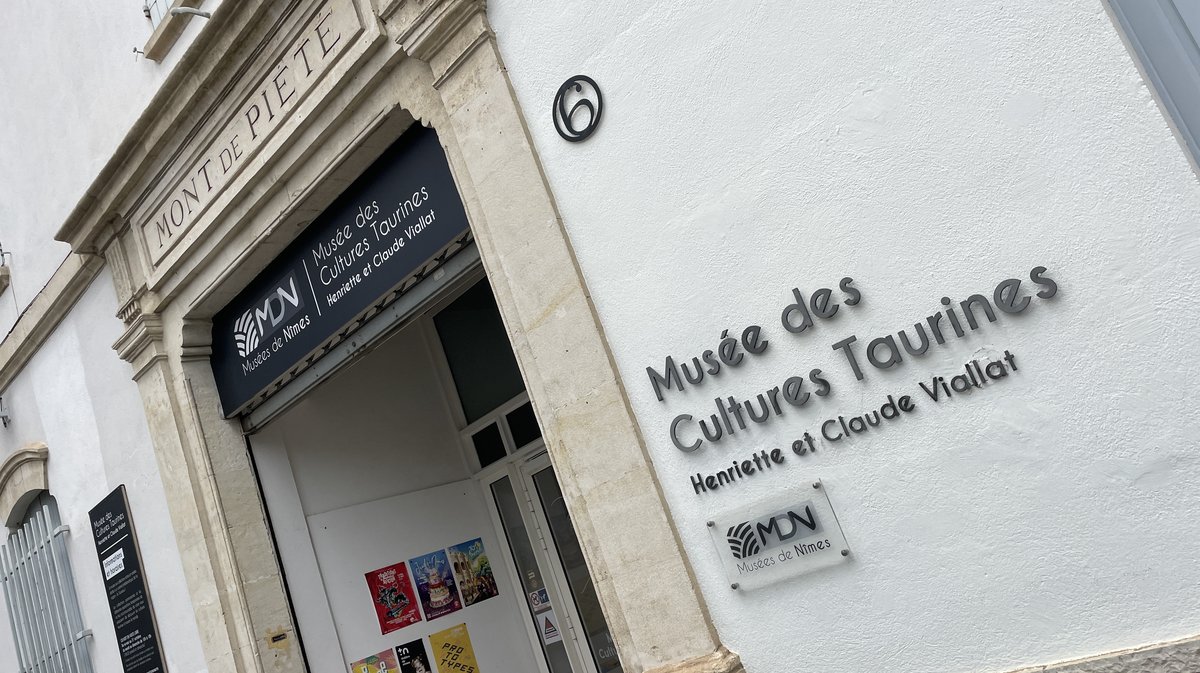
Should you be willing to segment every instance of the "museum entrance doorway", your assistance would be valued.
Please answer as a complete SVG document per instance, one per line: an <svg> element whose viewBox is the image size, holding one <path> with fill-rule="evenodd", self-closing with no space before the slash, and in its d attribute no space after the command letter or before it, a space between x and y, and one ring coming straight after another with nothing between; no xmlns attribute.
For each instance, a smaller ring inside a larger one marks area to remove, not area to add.
<svg viewBox="0 0 1200 673"><path fill-rule="evenodd" d="M309 670L396 671L427 670L471 670L447 667L460 664L486 671L541 671L545 673L618 673L621 667L571 520L490 288L478 266L444 283L423 309L249 436Z"/></svg>
<svg viewBox="0 0 1200 673"><path fill-rule="evenodd" d="M543 447L537 446L500 470L490 471L483 479L490 493L491 510L497 526L508 541L517 583L528 598L530 617L551 673L571 673L584 672L613 673L622 671L609 630L603 615L556 477Z"/></svg>

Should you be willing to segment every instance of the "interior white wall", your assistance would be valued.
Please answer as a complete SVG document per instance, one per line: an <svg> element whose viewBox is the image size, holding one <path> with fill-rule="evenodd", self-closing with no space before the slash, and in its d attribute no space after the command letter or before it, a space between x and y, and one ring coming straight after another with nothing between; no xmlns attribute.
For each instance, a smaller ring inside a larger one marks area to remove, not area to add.
<svg viewBox="0 0 1200 673"><path fill-rule="evenodd" d="M740 653L750 673L786 670L921 672L1001 671L1192 635L1200 618L1197 516L1197 360L1200 188L1177 142L1099 0L892 4L856 3L621 1L559 8L516 0L492 0L487 6L509 73L690 559L723 642ZM807 484L824 478L855 557L850 564L751 593L730 591L703 523L710 514ZM971 397L936 406L918 398L919 412L897 427L837 445L721 492L697 498L687 478L762 448L784 447L828 417L877 407L887 393L920 394L916 381L952 373L977 353L992 348L1016 353L1022 374ZM1041 264L1058 283L1059 295L887 372L872 371L858 383L830 344L853 333L863 341L903 328L939 310L942 295L962 299ZM717 394L746 398L817 366L826 372L835 393L799 412L688 456L671 446L666 428L676 413L706 414ZM760 324L771 342L768 353L662 404L655 399L644 369L717 347L722 330ZM565 143L551 125L551 102L560 83L579 72L596 79L607 103L599 130L583 144ZM793 286L811 291L849 275L863 293L863 303L803 335L787 334L778 323Z"/></svg>
<svg viewBox="0 0 1200 673"><path fill-rule="evenodd" d="M336 670L345 664L342 658L342 648L329 603L329 599L316 555L282 434L275 426L268 426L251 438L251 448L263 498L270 516L271 528L282 569L287 580L289 597L304 648L306 660L311 670Z"/></svg>
<svg viewBox="0 0 1200 673"><path fill-rule="evenodd" d="M51 495L56 498L63 523L69 526L68 550L85 626L94 632L92 661L97 671L120 670L120 658L87 512L119 485L125 483L142 554L144 570L168 667L173 671L192 673L207 670L161 481L140 397L128 366L110 349L124 327L116 317L115 289L105 269L4 394L14 422L0 430L0 456L31 442L45 442L49 448L48 477ZM10 655L1 647L0 658Z"/></svg>
<svg viewBox="0 0 1200 673"><path fill-rule="evenodd" d="M465 615L473 639L482 637L498 670L533 670L527 647L497 646L491 639L511 636L504 624L514 593L504 577L503 596L428 623L424 622L384 636L380 635L363 576L366 572L486 534L492 526L470 481L447 400L422 323L415 323L393 335L374 350L310 392L293 407L249 438L309 663L313 670L339 670L352 661L461 622ZM494 537L484 538L498 577L504 565ZM485 632L484 624L499 623L498 631Z"/></svg>
<svg viewBox="0 0 1200 673"><path fill-rule="evenodd" d="M304 513L311 515L460 480L469 476L448 406L424 333L414 325L398 332L372 353L311 392L269 426L285 443Z"/></svg>
<svg viewBox="0 0 1200 673"><path fill-rule="evenodd" d="M528 614L524 596L513 587L501 541L496 536L478 485L472 479L345 508L309 517L309 526L347 663L466 622L480 671L538 671L524 621ZM498 595L431 621L424 621L381 636L364 573L481 537L497 582ZM432 658L434 650L425 642Z"/></svg>
<svg viewBox="0 0 1200 673"><path fill-rule="evenodd" d="M12 271L12 287L0 297L0 332L5 333L70 252L67 244L54 241L53 236L91 184L204 24L204 19L192 19L161 64L133 53L143 49L153 30L138 1L49 3L33 0L5 2L5 49L0 59L0 86L5 102L0 132L0 145L8 159L0 163L0 211L6 215L0 225L0 241ZM211 12L221 0L208 0L200 6Z"/></svg>

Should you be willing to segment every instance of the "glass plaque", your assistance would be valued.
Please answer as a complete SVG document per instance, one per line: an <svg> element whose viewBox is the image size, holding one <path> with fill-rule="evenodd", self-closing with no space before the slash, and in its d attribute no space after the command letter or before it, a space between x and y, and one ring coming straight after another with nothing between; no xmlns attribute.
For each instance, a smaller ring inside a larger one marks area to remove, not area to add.
<svg viewBox="0 0 1200 673"><path fill-rule="evenodd" d="M774 498L739 507L709 521L709 532L733 589L752 589L849 561L850 551L822 483L818 480L805 489L793 489Z"/></svg>

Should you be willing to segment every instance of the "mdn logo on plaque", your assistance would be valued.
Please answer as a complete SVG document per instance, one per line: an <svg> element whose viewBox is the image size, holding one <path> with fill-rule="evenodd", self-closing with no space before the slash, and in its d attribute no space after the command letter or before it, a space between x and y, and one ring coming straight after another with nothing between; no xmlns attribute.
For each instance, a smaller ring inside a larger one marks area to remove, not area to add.
<svg viewBox="0 0 1200 673"><path fill-rule="evenodd" d="M849 549L822 483L817 481L810 492L788 494L764 503L740 507L708 522L710 534L732 587L736 589L754 588L847 561L849 557Z"/></svg>

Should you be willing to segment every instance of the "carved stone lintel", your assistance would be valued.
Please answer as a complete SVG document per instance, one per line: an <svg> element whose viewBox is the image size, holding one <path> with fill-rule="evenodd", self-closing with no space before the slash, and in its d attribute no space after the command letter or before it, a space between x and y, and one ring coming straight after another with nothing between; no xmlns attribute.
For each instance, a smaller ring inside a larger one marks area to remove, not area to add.
<svg viewBox="0 0 1200 673"><path fill-rule="evenodd" d="M28 505L37 494L48 489L46 462L48 458L48 447L43 443L38 442L21 447L9 455L0 465L0 514L4 520L4 525L13 528L19 525Z"/></svg>
<svg viewBox="0 0 1200 673"><path fill-rule="evenodd" d="M120 358L131 364L134 369L133 380L138 380L153 364L167 358L166 350L162 341L163 333L163 323L161 317L155 314L145 314L139 313L132 321L122 335L113 345Z"/></svg>

